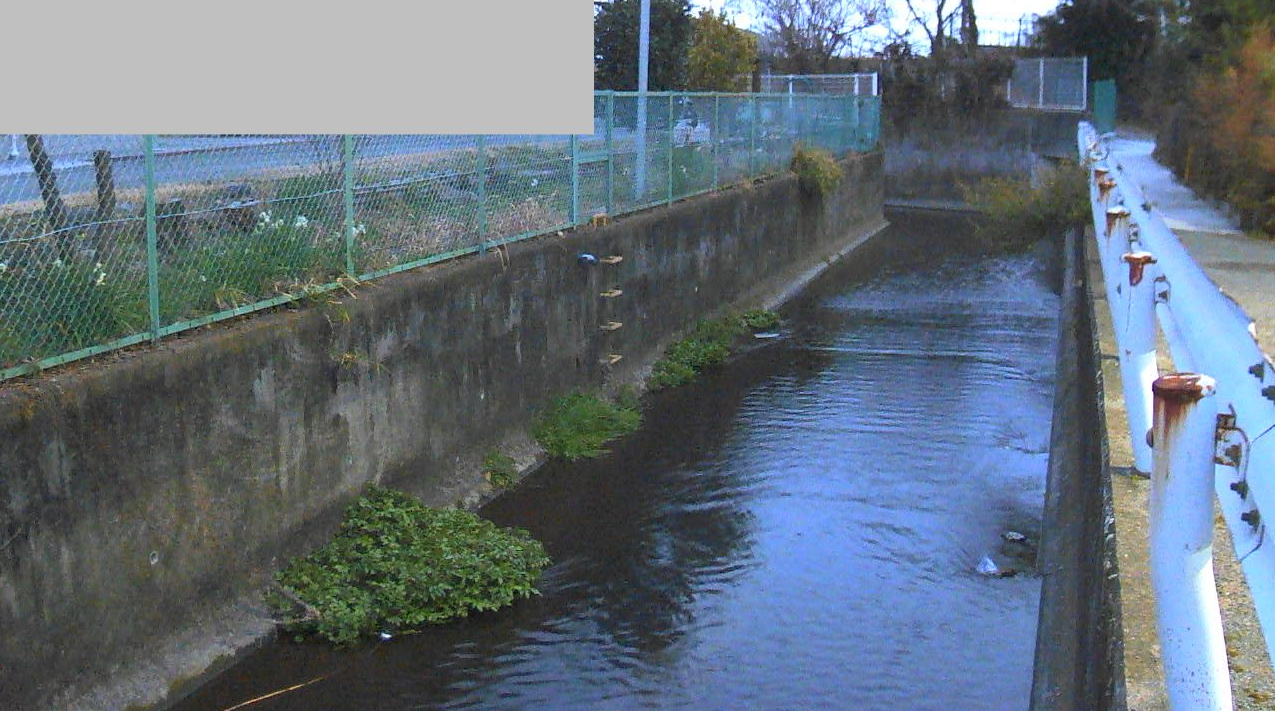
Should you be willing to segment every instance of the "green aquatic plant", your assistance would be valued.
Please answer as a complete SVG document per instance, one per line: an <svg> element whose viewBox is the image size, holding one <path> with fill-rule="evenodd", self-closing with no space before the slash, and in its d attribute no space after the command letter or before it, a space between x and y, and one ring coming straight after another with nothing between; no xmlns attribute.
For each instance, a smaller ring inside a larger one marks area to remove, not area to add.
<svg viewBox="0 0 1275 711"><path fill-rule="evenodd" d="M607 442L635 431L641 424L641 413L631 398L622 398L617 403L592 393L574 392L553 400L533 425L533 435L552 457L573 460L588 457L597 457L607 452L604 446Z"/></svg>
<svg viewBox="0 0 1275 711"><path fill-rule="evenodd" d="M780 318L778 314L772 311L761 309L752 309L741 314L740 318L745 325L755 332L774 330L780 324Z"/></svg>
<svg viewBox="0 0 1275 711"><path fill-rule="evenodd" d="M347 509L334 540L313 553L294 559L276 575L276 585L266 600L284 619L283 628L299 635L312 634L338 644L350 644L365 636L380 633L401 634L482 611L495 610L538 593L535 584L540 574L551 562L542 545L520 529L503 529L465 510L430 508L409 494L373 485Z"/></svg>
<svg viewBox="0 0 1275 711"><path fill-rule="evenodd" d="M723 363L730 356L732 344L752 327L752 323L768 323L769 319L760 315L768 312L752 311L743 316L734 316L721 319L700 321L687 337L672 344L666 349L663 357L654 364L648 386L654 389L683 385L693 380L699 372L708 367Z"/></svg>
<svg viewBox="0 0 1275 711"><path fill-rule="evenodd" d="M515 459L497 450L492 449L485 455L483 465L483 473L485 477L495 488L506 489L512 486L516 480L517 470Z"/></svg>

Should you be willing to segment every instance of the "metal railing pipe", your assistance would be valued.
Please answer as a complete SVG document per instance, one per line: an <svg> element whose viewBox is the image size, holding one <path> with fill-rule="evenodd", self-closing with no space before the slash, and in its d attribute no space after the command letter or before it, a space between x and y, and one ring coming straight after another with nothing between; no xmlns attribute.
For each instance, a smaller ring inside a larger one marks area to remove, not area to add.
<svg viewBox="0 0 1275 711"><path fill-rule="evenodd" d="M1232 702L1220 611L1215 589L1212 553L1213 523L1212 485L1215 426L1217 411L1214 399L1215 385L1211 377L1178 372L1155 380L1154 464L1150 495L1150 561L1169 707L1173 711L1231 711Z"/></svg>
<svg viewBox="0 0 1275 711"><path fill-rule="evenodd" d="M1155 300L1153 275L1149 272L1156 259L1148 252L1130 252L1120 256L1127 269L1127 277L1121 286L1126 290L1122 303L1125 308L1123 331L1123 337L1119 339L1119 360L1135 469L1143 475L1149 474L1152 467L1152 452L1146 436L1152 422L1151 388L1158 375L1156 344Z"/></svg>

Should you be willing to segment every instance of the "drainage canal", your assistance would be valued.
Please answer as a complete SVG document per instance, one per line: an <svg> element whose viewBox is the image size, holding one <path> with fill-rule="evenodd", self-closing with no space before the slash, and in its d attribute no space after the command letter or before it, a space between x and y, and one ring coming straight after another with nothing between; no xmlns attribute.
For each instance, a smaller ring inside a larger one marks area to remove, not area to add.
<svg viewBox="0 0 1275 711"><path fill-rule="evenodd" d="M1028 706L1040 584L1032 574L993 578L976 572L985 555L1003 572L1018 564L1005 550L1004 532L1037 533L1047 464L1058 303L1048 265L1057 258L1050 248L1016 256L987 256L951 248L966 228L957 218L894 215L891 229L846 266L833 268L787 310L784 334L697 383L648 398L645 427L601 460L546 466L483 511L499 523L524 527L545 542L556 563L541 581L542 596L509 609L415 635L346 651L282 643L264 647L175 706L184 711L218 711L275 691L319 680L250 705L250 709L762 709L805 708L1022 711Z"/></svg>

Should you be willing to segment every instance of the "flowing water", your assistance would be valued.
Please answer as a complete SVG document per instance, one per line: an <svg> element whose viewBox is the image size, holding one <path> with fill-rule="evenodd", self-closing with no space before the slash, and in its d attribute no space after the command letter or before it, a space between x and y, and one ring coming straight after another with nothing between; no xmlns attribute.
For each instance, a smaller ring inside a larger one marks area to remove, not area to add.
<svg viewBox="0 0 1275 711"><path fill-rule="evenodd" d="M260 650L176 706L187 711L219 711L257 696L317 679L315 683L251 704L250 709L845 709L1024 710L1028 707L1039 589L1036 577L988 578L974 572L981 556L995 551L1006 528L1031 532L1039 525L1049 438L1057 307L1047 264L1053 252L989 257L947 248L965 229L956 219L897 216L883 243L824 277L787 311L783 334L695 384L647 398L645 427L598 461L545 466L482 512L499 523L523 527L545 542L556 563L542 578L540 597L421 634L337 652L318 645L272 644Z"/></svg>

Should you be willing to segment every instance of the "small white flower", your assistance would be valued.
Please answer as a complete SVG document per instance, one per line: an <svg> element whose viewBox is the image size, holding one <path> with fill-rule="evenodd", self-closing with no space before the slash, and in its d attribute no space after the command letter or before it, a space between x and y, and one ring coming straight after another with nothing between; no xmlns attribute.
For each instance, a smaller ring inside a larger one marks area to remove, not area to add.
<svg viewBox="0 0 1275 711"><path fill-rule="evenodd" d="M202 275L199 275L199 279L201 283L206 283L207 281L207 277L201 274Z"/></svg>
<svg viewBox="0 0 1275 711"><path fill-rule="evenodd" d="M8 266L6 262L0 262L0 274L4 274L8 269Z"/></svg>
<svg viewBox="0 0 1275 711"><path fill-rule="evenodd" d="M53 266L59 268L63 267L63 261L59 258L53 262Z"/></svg>
<svg viewBox="0 0 1275 711"><path fill-rule="evenodd" d="M272 218L270 211L267 210L262 212L259 216L259 221L265 223L269 223Z"/></svg>
<svg viewBox="0 0 1275 711"><path fill-rule="evenodd" d="M531 181L531 186L534 187L538 186L538 179L534 178Z"/></svg>
<svg viewBox="0 0 1275 711"><path fill-rule="evenodd" d="M96 270L101 271L103 270L103 263L99 262L97 262L95 268Z"/></svg>
<svg viewBox="0 0 1275 711"><path fill-rule="evenodd" d="M105 272L99 272L94 283L95 286L100 286L106 281L106 276Z"/></svg>
<svg viewBox="0 0 1275 711"><path fill-rule="evenodd" d="M296 229L300 229L304 228L308 226L308 219L303 215L297 215L292 226Z"/></svg>

